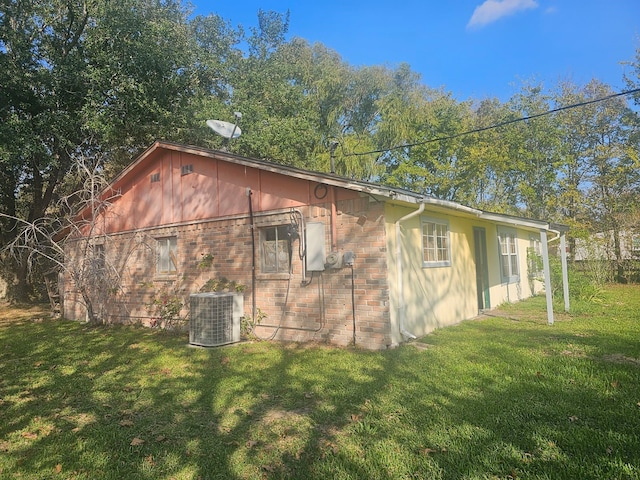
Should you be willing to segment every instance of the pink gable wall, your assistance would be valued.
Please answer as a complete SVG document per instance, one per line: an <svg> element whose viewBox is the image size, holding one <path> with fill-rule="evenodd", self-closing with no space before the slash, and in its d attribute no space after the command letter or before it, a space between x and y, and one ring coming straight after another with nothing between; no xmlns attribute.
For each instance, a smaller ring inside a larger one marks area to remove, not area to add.
<svg viewBox="0 0 640 480"><path fill-rule="evenodd" d="M257 212L297 207L322 202L313 193L317 183L192 153L159 148L121 179L115 186L122 194L114 201L106 223L106 231L111 233L178 223L184 223L248 213L247 187L252 190L253 209ZM337 189L337 198L342 199L357 198L358 193L343 189ZM181 167L193 165L193 172L181 175ZM150 175L160 173L160 181L152 183Z"/></svg>

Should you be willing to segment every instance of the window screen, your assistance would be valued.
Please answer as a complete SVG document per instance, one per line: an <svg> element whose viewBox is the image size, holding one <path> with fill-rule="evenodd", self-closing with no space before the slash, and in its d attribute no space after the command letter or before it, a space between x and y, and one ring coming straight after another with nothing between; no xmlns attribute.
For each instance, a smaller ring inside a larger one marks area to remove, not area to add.
<svg viewBox="0 0 640 480"><path fill-rule="evenodd" d="M156 273L161 274L169 274L177 272L177 259L176 255L177 247L177 241L176 237L166 237L157 239L157 264Z"/></svg>
<svg viewBox="0 0 640 480"><path fill-rule="evenodd" d="M268 227L260 230L261 264L261 271L264 273L288 273L290 268L290 241L288 233L288 224L282 226Z"/></svg>

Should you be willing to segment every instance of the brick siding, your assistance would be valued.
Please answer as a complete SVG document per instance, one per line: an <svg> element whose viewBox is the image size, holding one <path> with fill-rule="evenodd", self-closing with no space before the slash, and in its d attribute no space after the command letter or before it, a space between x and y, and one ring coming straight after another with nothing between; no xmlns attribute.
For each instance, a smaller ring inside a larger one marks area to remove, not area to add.
<svg viewBox="0 0 640 480"><path fill-rule="evenodd" d="M185 305L181 313L188 318L188 294L199 292L207 280L225 278L244 286L244 314L252 314L252 246L249 216L236 217L115 234L104 240L105 257L119 277L119 289L102 295L98 310L105 322L150 324L154 316L148 307L163 291L175 294ZM291 213L288 209L270 212L259 212L254 216L256 251L256 308L265 316L255 332L258 337L301 342L316 341L344 345L353 343L352 274L350 267L306 274L307 285L302 285L302 262L298 254L298 240L293 243L292 274L268 274L260 271L260 228L291 223ZM355 344L368 349L383 349L391 344L384 216L384 204L366 197L337 201L335 246L339 252L351 251L355 253L353 284L355 300ZM161 277L156 275L156 238L177 236L177 274ZM331 250L331 205L327 203L299 208L306 222L321 222L325 224L325 245L328 254ZM80 297L67 276L65 280L64 315L73 319L84 319L85 314ZM73 243L69 243L68 259L74 259Z"/></svg>

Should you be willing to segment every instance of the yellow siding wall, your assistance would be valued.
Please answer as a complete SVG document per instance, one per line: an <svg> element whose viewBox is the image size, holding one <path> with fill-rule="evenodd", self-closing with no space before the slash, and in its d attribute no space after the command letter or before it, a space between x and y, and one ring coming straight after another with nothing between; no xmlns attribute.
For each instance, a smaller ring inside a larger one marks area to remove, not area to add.
<svg viewBox="0 0 640 480"><path fill-rule="evenodd" d="M473 225L469 219L448 216L444 214L426 210L421 216L414 217L401 224L402 252L403 292L398 292L398 282L396 262L396 247L395 221L412 210L390 206L387 211L388 230L389 279L391 303L392 330L395 342L400 343L402 339L400 333L399 294L402 294L405 302L405 329L418 337L424 335L437 328L453 324L477 314L477 305L473 240ZM426 268L422 267L421 217L440 219L448 221L451 245L451 266Z"/></svg>
<svg viewBox="0 0 640 480"><path fill-rule="evenodd" d="M421 215L413 217L401 223L402 255L402 293L398 289L398 270L396 260L397 245L395 221L416 209L388 205L386 209L387 247L390 300L391 331L394 345L406 340L400 333L400 294L404 297L405 307L404 329L419 338L439 327L451 325L478 315L478 309L475 261L474 227L484 228L486 233L487 259L489 268L490 306L493 308L504 302L513 302L531 296L532 290L527 273L527 251L530 236L538 233L516 228L520 274L518 283L503 283L499 262L498 225L467 216L452 216L442 211L426 209ZM421 218L443 219L448 222L451 247L451 265L440 267L423 267L422 258ZM540 284L536 283L536 294L540 289Z"/></svg>
<svg viewBox="0 0 640 480"><path fill-rule="evenodd" d="M517 251L520 270L520 274L517 282L513 283L503 283L499 266L499 259L498 257L499 249L497 237L498 235L498 226L494 224L479 225L485 226L487 233L488 262L490 266L489 277L491 288L490 286L491 307L494 308L503 303L513 303L530 297L534 294L539 294L543 289L543 284L539 281L533 281L529 279L527 255L527 250L530 245L530 238L532 235L539 239L539 233L526 230L520 228L516 229L517 239Z"/></svg>

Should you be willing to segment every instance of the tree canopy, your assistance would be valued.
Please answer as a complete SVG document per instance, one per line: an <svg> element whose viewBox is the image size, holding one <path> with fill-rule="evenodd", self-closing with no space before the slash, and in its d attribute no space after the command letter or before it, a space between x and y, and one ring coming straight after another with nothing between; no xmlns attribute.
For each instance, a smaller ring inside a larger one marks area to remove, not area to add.
<svg viewBox="0 0 640 480"><path fill-rule="evenodd" d="M639 211L640 134L637 107L640 103L640 48L624 81L636 94L595 101L616 93L596 78L584 86L567 81L547 88L539 82L524 82L518 92L505 102L492 98L458 100L444 89L431 89L409 65L352 67L327 46L288 36L289 13L258 10L255 27L234 26L218 15L194 16L180 0L40 0L3 0L0 9L0 207L0 243L8 244L18 232L12 217L30 221L55 213L56 200L77 189L80 180L73 172L74 158L97 158L104 173L114 175L157 138L220 149L225 139L212 135L204 123L209 118L232 120L234 111L242 112L242 136L228 145L235 153L319 171L328 171L333 151L337 174L407 188L428 195L490 210L569 223L575 232L623 227L631 211Z"/></svg>

